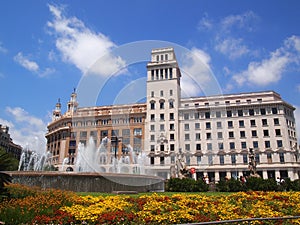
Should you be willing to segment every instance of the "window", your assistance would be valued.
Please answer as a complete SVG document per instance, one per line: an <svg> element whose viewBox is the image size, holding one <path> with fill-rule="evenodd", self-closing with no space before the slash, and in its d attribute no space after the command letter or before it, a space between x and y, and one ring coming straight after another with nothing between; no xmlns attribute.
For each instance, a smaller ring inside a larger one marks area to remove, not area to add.
<svg viewBox="0 0 300 225"><path fill-rule="evenodd" d="M134 130L134 134L135 136L140 135L142 135L142 128L135 128Z"/></svg>
<svg viewBox="0 0 300 225"><path fill-rule="evenodd" d="M281 130L279 129L275 129L275 132L276 136L281 136Z"/></svg>
<svg viewBox="0 0 300 225"><path fill-rule="evenodd" d="M150 129L151 131L155 131L155 125L150 125Z"/></svg>
<svg viewBox="0 0 300 225"><path fill-rule="evenodd" d="M154 165L154 157L150 157L150 164L153 165Z"/></svg>
<svg viewBox="0 0 300 225"><path fill-rule="evenodd" d="M160 96L163 97L163 90L160 91Z"/></svg>
<svg viewBox="0 0 300 225"><path fill-rule="evenodd" d="M270 148L270 141L265 141L265 148Z"/></svg>
<svg viewBox="0 0 300 225"><path fill-rule="evenodd" d="M190 156L186 156L186 165L188 165L189 167L190 163Z"/></svg>
<svg viewBox="0 0 300 225"><path fill-rule="evenodd" d="M174 134L170 134L170 140L174 141Z"/></svg>
<svg viewBox="0 0 300 225"><path fill-rule="evenodd" d="M212 150L212 143L207 143L207 150Z"/></svg>
<svg viewBox="0 0 300 225"><path fill-rule="evenodd" d="M222 122L217 122L217 128L220 129L222 128Z"/></svg>
<svg viewBox="0 0 300 225"><path fill-rule="evenodd" d="M184 120L189 120L189 115L190 114L186 113L184 115Z"/></svg>
<svg viewBox="0 0 300 225"><path fill-rule="evenodd" d="M221 112L219 111L216 112L216 117L219 118L221 117Z"/></svg>
<svg viewBox="0 0 300 225"><path fill-rule="evenodd" d="M165 125L164 124L160 124L160 131L164 131L165 129Z"/></svg>
<svg viewBox="0 0 300 225"><path fill-rule="evenodd" d="M196 130L200 129L200 123L195 123L195 129L198 129Z"/></svg>
<svg viewBox="0 0 300 225"><path fill-rule="evenodd" d="M269 130L263 130L263 133L264 137L269 137Z"/></svg>
<svg viewBox="0 0 300 225"><path fill-rule="evenodd" d="M268 163L272 163L272 153L271 152L267 152L267 159Z"/></svg>
<svg viewBox="0 0 300 225"><path fill-rule="evenodd" d="M223 150L224 148L224 147L223 143L218 143L218 146L219 150Z"/></svg>
<svg viewBox="0 0 300 225"><path fill-rule="evenodd" d="M243 162L244 164L248 164L248 155L247 154L243 154Z"/></svg>
<svg viewBox="0 0 300 225"><path fill-rule="evenodd" d="M231 157L231 162L232 164L236 164L236 154L232 154Z"/></svg>
<svg viewBox="0 0 300 225"><path fill-rule="evenodd" d="M268 125L267 120L268 119L262 119L262 124L263 126L267 126Z"/></svg>
<svg viewBox="0 0 300 225"><path fill-rule="evenodd" d="M195 112L194 114L194 118L197 119L201 118L200 117L200 113L199 112Z"/></svg>
<svg viewBox="0 0 300 225"><path fill-rule="evenodd" d="M174 151L175 149L175 145L174 144L170 144L170 151Z"/></svg>
<svg viewBox="0 0 300 225"><path fill-rule="evenodd" d="M201 150L201 144L199 143L197 144L196 145L196 150L199 150L197 151Z"/></svg>
<svg viewBox="0 0 300 225"><path fill-rule="evenodd" d="M249 115L252 116L254 115L254 109L249 109Z"/></svg>
<svg viewBox="0 0 300 225"><path fill-rule="evenodd" d="M205 117L206 119L210 118L210 112L205 112Z"/></svg>
<svg viewBox="0 0 300 225"><path fill-rule="evenodd" d="M170 130L174 130L174 124L170 124Z"/></svg>
<svg viewBox="0 0 300 225"><path fill-rule="evenodd" d="M155 135L151 135L150 138L151 143L152 142L155 141Z"/></svg>
<svg viewBox="0 0 300 225"><path fill-rule="evenodd" d="M252 130L251 133L252 133L252 137L257 137L257 131L256 130Z"/></svg>
<svg viewBox="0 0 300 225"><path fill-rule="evenodd" d="M212 138L211 133L206 133L206 139L211 139Z"/></svg>
<svg viewBox="0 0 300 225"><path fill-rule="evenodd" d="M246 136L245 135L245 131L240 131L240 138L245 138Z"/></svg>
<svg viewBox="0 0 300 225"><path fill-rule="evenodd" d="M80 134L80 138L86 138L87 136L87 132L85 131L81 131Z"/></svg>
<svg viewBox="0 0 300 225"><path fill-rule="evenodd" d="M150 102L150 109L153 110L155 109L155 102Z"/></svg>
<svg viewBox="0 0 300 225"><path fill-rule="evenodd" d="M278 112L277 108L272 108L272 114L278 114Z"/></svg>
<svg viewBox="0 0 300 225"><path fill-rule="evenodd" d="M250 123L251 127L255 127L256 125L256 121L254 120L250 120Z"/></svg>
<svg viewBox="0 0 300 225"><path fill-rule="evenodd" d="M173 90L171 88L169 92L170 96L173 96Z"/></svg>
<svg viewBox="0 0 300 225"><path fill-rule="evenodd" d="M212 155L208 155L208 163L209 165L213 165L213 156Z"/></svg>
<svg viewBox="0 0 300 225"><path fill-rule="evenodd" d="M219 132L217 133L218 139L222 139L223 137L222 132Z"/></svg>
<svg viewBox="0 0 300 225"><path fill-rule="evenodd" d="M219 155L220 165L224 165L224 155Z"/></svg>
<svg viewBox="0 0 300 225"><path fill-rule="evenodd" d="M228 134L229 138L234 138L234 132L233 131L229 131Z"/></svg>
<svg viewBox="0 0 300 225"><path fill-rule="evenodd" d="M278 118L274 118L274 125L279 125L279 119Z"/></svg>
<svg viewBox="0 0 300 225"><path fill-rule="evenodd" d="M243 110L238 110L238 116L241 117L243 116Z"/></svg>
<svg viewBox="0 0 300 225"><path fill-rule="evenodd" d="M189 124L184 124L184 130L189 130Z"/></svg>
<svg viewBox="0 0 300 225"><path fill-rule="evenodd" d="M160 165L164 165L164 157L160 157Z"/></svg>
<svg viewBox="0 0 300 225"><path fill-rule="evenodd" d="M164 114L160 114L160 120L163 121L164 121Z"/></svg>
<svg viewBox="0 0 300 225"><path fill-rule="evenodd" d="M154 91L151 91L151 97L154 97Z"/></svg>
<svg viewBox="0 0 300 225"><path fill-rule="evenodd" d="M155 145L150 145L150 149L152 152L155 151Z"/></svg>
<svg viewBox="0 0 300 225"><path fill-rule="evenodd" d="M247 147L246 142L241 142L241 147L242 149L246 149Z"/></svg>
<svg viewBox="0 0 300 225"><path fill-rule="evenodd" d="M253 141L253 148L258 148L258 141Z"/></svg>
<svg viewBox="0 0 300 225"><path fill-rule="evenodd" d="M170 113L169 116L170 120L174 120L174 113Z"/></svg>
<svg viewBox="0 0 300 225"><path fill-rule="evenodd" d="M155 121L155 114L151 114L150 116L150 120L153 121Z"/></svg>
<svg viewBox="0 0 300 225"><path fill-rule="evenodd" d="M124 129L122 130L122 134L123 138L125 136L130 136L130 129Z"/></svg>
<svg viewBox="0 0 300 225"><path fill-rule="evenodd" d="M282 152L280 152L279 155L280 163L284 163L285 161L284 157L284 153Z"/></svg>
<svg viewBox="0 0 300 225"><path fill-rule="evenodd" d="M211 123L210 122L206 122L206 129L211 129Z"/></svg>
<svg viewBox="0 0 300 225"><path fill-rule="evenodd" d="M160 101L160 109L164 109L164 101Z"/></svg>
<svg viewBox="0 0 300 225"><path fill-rule="evenodd" d="M195 136L196 136L196 140L200 140L201 138L200 133L196 133Z"/></svg>
<svg viewBox="0 0 300 225"><path fill-rule="evenodd" d="M185 149L186 151L190 151L190 144L185 144Z"/></svg>
<svg viewBox="0 0 300 225"><path fill-rule="evenodd" d="M282 140L277 140L277 147L279 148L283 147Z"/></svg>
<svg viewBox="0 0 300 225"><path fill-rule="evenodd" d="M266 111L265 108L261 108L260 111L261 115L266 115Z"/></svg>
<svg viewBox="0 0 300 225"><path fill-rule="evenodd" d="M111 132L111 136L119 136L119 130L112 130Z"/></svg>
<svg viewBox="0 0 300 225"><path fill-rule="evenodd" d="M244 127L244 120L240 120L239 123L239 127Z"/></svg>
<svg viewBox="0 0 300 225"><path fill-rule="evenodd" d="M201 163L201 156L197 156L197 164L200 165Z"/></svg>
<svg viewBox="0 0 300 225"><path fill-rule="evenodd" d="M232 117L232 112L233 111L229 110L227 112L227 117Z"/></svg>
<svg viewBox="0 0 300 225"><path fill-rule="evenodd" d="M235 149L235 143L234 142L230 142L229 145L231 150Z"/></svg>
<svg viewBox="0 0 300 225"><path fill-rule="evenodd" d="M185 140L190 140L190 135L189 134L185 134Z"/></svg>
<svg viewBox="0 0 300 225"><path fill-rule="evenodd" d="M233 121L228 121L228 128L232 128L233 126Z"/></svg>

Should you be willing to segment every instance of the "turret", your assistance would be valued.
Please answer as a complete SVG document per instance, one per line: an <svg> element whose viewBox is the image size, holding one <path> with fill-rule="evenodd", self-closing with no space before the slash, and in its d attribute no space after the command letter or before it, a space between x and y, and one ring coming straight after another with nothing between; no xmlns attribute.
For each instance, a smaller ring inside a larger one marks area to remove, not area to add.
<svg viewBox="0 0 300 225"><path fill-rule="evenodd" d="M54 110L53 109L52 117L52 121L55 121L59 119L60 117L61 119L61 106L60 99L58 99L58 103L57 101L56 106Z"/></svg>
<svg viewBox="0 0 300 225"><path fill-rule="evenodd" d="M74 112L76 112L78 106L77 97L76 89L74 87L74 90L72 94L71 95L70 101L68 102L68 106L67 113L71 114L72 116Z"/></svg>

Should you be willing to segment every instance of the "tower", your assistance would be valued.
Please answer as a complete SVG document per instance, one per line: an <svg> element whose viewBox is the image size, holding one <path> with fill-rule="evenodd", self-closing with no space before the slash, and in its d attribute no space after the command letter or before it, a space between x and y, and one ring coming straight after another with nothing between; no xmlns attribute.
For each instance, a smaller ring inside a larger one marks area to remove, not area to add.
<svg viewBox="0 0 300 225"><path fill-rule="evenodd" d="M52 113L52 121L55 121L61 118L61 106L60 99L58 99L58 103L57 101L56 106Z"/></svg>
<svg viewBox="0 0 300 225"><path fill-rule="evenodd" d="M145 149L150 157L150 165L160 169L156 175L168 178L167 177L170 171L170 166L175 164L175 157L179 150L179 119L178 110L180 103L180 81L181 75L180 71L173 48L152 49L151 56L151 60L147 65L147 114L145 132Z"/></svg>
<svg viewBox="0 0 300 225"><path fill-rule="evenodd" d="M76 112L78 106L77 97L76 89L74 87L74 90L72 94L71 95L70 101L68 103L67 113L71 115L73 115L74 112Z"/></svg>

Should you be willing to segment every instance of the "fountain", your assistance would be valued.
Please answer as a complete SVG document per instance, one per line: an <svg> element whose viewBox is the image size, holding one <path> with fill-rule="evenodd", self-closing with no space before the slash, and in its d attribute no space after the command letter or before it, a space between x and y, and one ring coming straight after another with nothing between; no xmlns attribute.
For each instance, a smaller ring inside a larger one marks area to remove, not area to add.
<svg viewBox="0 0 300 225"><path fill-rule="evenodd" d="M136 154L130 145L127 145L122 154L118 155L117 152L109 152L107 146L110 141L108 138L104 138L97 149L92 138L90 139L86 148L83 144L79 144L76 161L72 172L67 172L66 165L70 168L69 159L65 158L62 164L61 171L42 171L48 164L52 154L48 153L40 155L27 149L22 154L19 166L19 171L11 172L6 172L13 177L13 183L19 183L31 186L39 186L43 188L56 188L64 190L69 190L79 192L123 192L121 193L136 192L164 191L164 179L159 177L148 175L152 172L147 168L147 156L143 153Z"/></svg>
<svg viewBox="0 0 300 225"><path fill-rule="evenodd" d="M147 174L145 173L151 174L150 169L146 170L145 168L148 164L147 156L143 153L135 153L130 145L127 145L123 152L122 156L117 156L116 152L108 152L108 143L111 141L106 137L102 139L100 146L97 150L93 138L89 139L88 145L86 147L80 143L78 147L78 151L76 161L74 168L75 172L87 172L118 173L141 174ZM64 169L64 165L62 168Z"/></svg>

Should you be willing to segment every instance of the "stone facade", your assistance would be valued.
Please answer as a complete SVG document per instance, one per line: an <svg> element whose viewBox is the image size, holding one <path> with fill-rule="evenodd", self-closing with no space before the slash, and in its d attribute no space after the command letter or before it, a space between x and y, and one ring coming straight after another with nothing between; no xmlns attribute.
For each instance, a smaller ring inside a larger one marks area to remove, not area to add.
<svg viewBox="0 0 300 225"><path fill-rule="evenodd" d="M112 140L117 140L117 146L112 141L109 147L111 153L119 158L126 154L126 146L131 145L135 154L143 152L149 156L149 163L148 168L156 175L166 178L170 177L170 167L175 165L180 151L187 166L196 170L196 179L208 175L211 181L217 181L223 177L238 177L248 175L249 152L250 148L254 150L256 157L258 173L264 178L288 177L293 180L299 178L299 163L294 112L295 108L283 100L279 94L273 91L234 94L188 98L182 98L180 84L181 74L173 48L152 49L151 60L147 65L147 92L146 103L80 108L76 100L76 92L72 93L66 114L62 114L60 102L57 103L56 108L53 112L53 121L49 124L46 136L48 149L52 154L52 161L55 166L61 167L64 159L69 158L68 162L71 168L75 161L77 147L80 142L86 144L91 137L99 147L102 138L106 136Z"/></svg>

